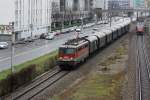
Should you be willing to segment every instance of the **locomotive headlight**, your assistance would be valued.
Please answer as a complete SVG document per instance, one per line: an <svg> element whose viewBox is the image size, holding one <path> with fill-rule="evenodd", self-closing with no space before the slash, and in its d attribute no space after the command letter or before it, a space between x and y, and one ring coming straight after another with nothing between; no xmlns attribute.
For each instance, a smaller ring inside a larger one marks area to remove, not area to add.
<svg viewBox="0 0 150 100"><path fill-rule="evenodd" d="M72 56L70 59L71 60L73 60Z"/></svg>

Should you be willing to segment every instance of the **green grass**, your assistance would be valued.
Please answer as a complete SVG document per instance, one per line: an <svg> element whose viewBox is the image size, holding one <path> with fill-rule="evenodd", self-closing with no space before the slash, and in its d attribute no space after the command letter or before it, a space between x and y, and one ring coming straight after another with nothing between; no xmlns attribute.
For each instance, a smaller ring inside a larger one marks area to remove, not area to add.
<svg viewBox="0 0 150 100"><path fill-rule="evenodd" d="M10 69L0 72L0 80L5 79L11 72L11 70Z"/></svg>
<svg viewBox="0 0 150 100"><path fill-rule="evenodd" d="M39 73L39 74L44 72L44 68L46 63L52 60L55 60L52 58L55 58L57 56L58 52L59 51L55 51L51 53L50 53L35 59L24 63L19 65L14 66L15 70L15 72L18 72L23 69L29 66L30 65L35 64L36 65L36 69ZM10 69L0 72L0 80L5 79L10 73L11 75L11 69Z"/></svg>
<svg viewBox="0 0 150 100"><path fill-rule="evenodd" d="M56 96L52 99L55 100L121 100L122 96L121 98L121 88L124 76L123 74L110 75L106 74L108 75L103 75L99 73L95 73L91 75L79 85L75 87L71 90L66 92L65 93L60 95L61 96Z"/></svg>
<svg viewBox="0 0 150 100"><path fill-rule="evenodd" d="M127 54L128 50L127 49L126 44L121 45L120 47L115 50L114 55L111 56L106 59L99 64L99 65L103 66L107 66L108 67L110 65L115 64L117 60L121 59L123 55Z"/></svg>

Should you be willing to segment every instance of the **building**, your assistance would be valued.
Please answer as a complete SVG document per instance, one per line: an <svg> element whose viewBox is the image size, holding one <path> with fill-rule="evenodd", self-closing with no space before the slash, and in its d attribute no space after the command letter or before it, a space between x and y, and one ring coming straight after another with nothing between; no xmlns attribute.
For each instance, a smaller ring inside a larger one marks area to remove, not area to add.
<svg viewBox="0 0 150 100"><path fill-rule="evenodd" d="M126 9L130 8L130 0L108 0L108 9Z"/></svg>
<svg viewBox="0 0 150 100"><path fill-rule="evenodd" d="M90 1L92 0L58 0L60 1L56 3L59 3L56 5L59 5L58 10L59 8L59 11L53 10L52 11L52 25L53 29L56 27L63 27L64 22L65 23L69 24L67 23L71 24L75 22L76 21L81 20L81 18L85 18L83 19L89 18L91 9L90 6ZM55 2L55 3L57 2L54 0L52 1ZM52 7L52 9L54 9L56 8L53 8L53 4Z"/></svg>
<svg viewBox="0 0 150 100"><path fill-rule="evenodd" d="M51 31L51 28L54 29L57 27L62 27L63 29L64 24L68 23L71 24L75 22L73 21L81 21L81 18L85 19L89 19L87 18L91 17L90 14L92 10L91 3L94 0L15 0L15 25L16 39L29 38L33 38L38 36L42 34L42 33L46 33Z"/></svg>
<svg viewBox="0 0 150 100"><path fill-rule="evenodd" d="M42 33L46 33L46 32L50 31L51 23L51 0L15 0L15 26L16 38L17 40L25 38L34 38L42 34Z"/></svg>
<svg viewBox="0 0 150 100"><path fill-rule="evenodd" d="M89 7L90 0L59 0L60 6L60 11L67 10L77 11L81 10L86 11L84 10L89 10L90 5ZM57 1L52 1L55 2Z"/></svg>
<svg viewBox="0 0 150 100"><path fill-rule="evenodd" d="M134 9L139 8L146 8L149 4L148 5L149 0L130 0L130 4L131 8L136 8Z"/></svg>
<svg viewBox="0 0 150 100"><path fill-rule="evenodd" d="M144 0L134 0L134 7L137 8L144 8L145 6L144 2L146 1Z"/></svg>
<svg viewBox="0 0 150 100"><path fill-rule="evenodd" d="M107 1L105 0L92 0L93 4L92 2L92 7L93 9L98 8L104 9L104 1Z"/></svg>
<svg viewBox="0 0 150 100"><path fill-rule="evenodd" d="M0 34L11 34L11 30L12 32L11 27L13 26L7 25L0 25Z"/></svg>

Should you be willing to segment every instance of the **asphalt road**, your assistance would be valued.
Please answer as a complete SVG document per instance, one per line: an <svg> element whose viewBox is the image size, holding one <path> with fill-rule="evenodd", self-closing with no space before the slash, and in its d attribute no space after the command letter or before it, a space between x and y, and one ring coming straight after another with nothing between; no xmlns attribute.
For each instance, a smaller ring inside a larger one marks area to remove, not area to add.
<svg viewBox="0 0 150 100"><path fill-rule="evenodd" d="M74 32L69 32L71 33L63 34L58 36L53 40L36 40L36 41L32 43L24 44L15 45L14 52L15 50L13 60L13 65L17 65L36 58L48 53L49 53L58 49L59 46L63 44L66 40L76 37L76 33ZM9 47L8 49L0 50L0 71L5 70L9 68L10 68L11 64L11 48ZM82 33L84 34L80 34L80 36L84 36L87 35L92 34L92 29L95 28L106 28L104 27L109 26L109 24L100 24L102 25L97 25L84 29ZM118 22L114 21L113 20L112 25L115 23L120 23L120 21Z"/></svg>

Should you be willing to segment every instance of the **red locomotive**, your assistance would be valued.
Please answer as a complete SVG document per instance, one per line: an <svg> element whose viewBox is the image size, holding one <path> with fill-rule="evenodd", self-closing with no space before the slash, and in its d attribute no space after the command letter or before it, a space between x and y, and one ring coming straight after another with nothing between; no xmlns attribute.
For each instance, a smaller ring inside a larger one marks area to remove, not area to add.
<svg viewBox="0 0 150 100"><path fill-rule="evenodd" d="M73 39L68 41L63 45L59 48L59 55L58 62L61 69L74 69L76 66L77 65L82 62L86 60L86 59L89 55L89 45L88 40L87 42L85 38L79 38L77 39ZM71 67L68 67L69 66Z"/></svg>
<svg viewBox="0 0 150 100"><path fill-rule="evenodd" d="M136 31L137 35L143 35L144 33L144 24L142 23L138 23L136 26Z"/></svg>

